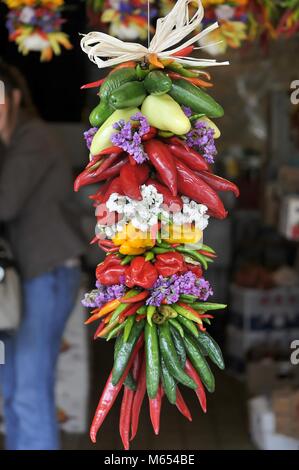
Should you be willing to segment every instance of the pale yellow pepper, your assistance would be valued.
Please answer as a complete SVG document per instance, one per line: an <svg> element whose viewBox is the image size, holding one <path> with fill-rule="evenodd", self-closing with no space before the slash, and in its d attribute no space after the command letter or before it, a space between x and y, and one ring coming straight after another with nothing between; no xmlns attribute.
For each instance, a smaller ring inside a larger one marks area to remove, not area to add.
<svg viewBox="0 0 299 470"><path fill-rule="evenodd" d="M180 243L197 243L201 240L203 235L202 231L198 229L191 225L172 225L167 229L167 233L162 233L162 238L166 241L171 244Z"/></svg>

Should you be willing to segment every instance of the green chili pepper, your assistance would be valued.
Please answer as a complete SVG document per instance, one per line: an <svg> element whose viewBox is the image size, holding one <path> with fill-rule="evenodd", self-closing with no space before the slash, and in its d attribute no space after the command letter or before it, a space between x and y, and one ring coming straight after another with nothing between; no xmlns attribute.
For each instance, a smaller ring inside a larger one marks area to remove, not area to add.
<svg viewBox="0 0 299 470"><path fill-rule="evenodd" d="M209 268L208 267L208 265L203 255L200 254L194 250L190 250L185 248L181 246L177 247L176 246L176 251L178 251L184 254L186 254L190 256L194 259L200 262L204 268L205 269Z"/></svg>
<svg viewBox="0 0 299 470"><path fill-rule="evenodd" d="M201 118L202 117L206 115L204 114L196 114L192 115L189 119L191 122L195 121Z"/></svg>
<svg viewBox="0 0 299 470"><path fill-rule="evenodd" d="M225 367L222 352L219 346L215 340L206 332L205 333L201 332L196 340L196 341L200 347L205 353L219 368L223 370Z"/></svg>
<svg viewBox="0 0 299 470"><path fill-rule="evenodd" d="M215 250L208 246L209 245L202 244L201 249L207 252L213 253L214 254L216 253Z"/></svg>
<svg viewBox="0 0 299 470"><path fill-rule="evenodd" d="M128 341L122 344L115 359L112 374L112 383L114 386L118 383L122 376L126 368L128 362L130 358L138 339L144 328L144 319L139 322L135 322L130 333Z"/></svg>
<svg viewBox="0 0 299 470"><path fill-rule="evenodd" d="M140 64L138 64L135 69L138 80L144 80L149 73L151 71L148 69L143 69Z"/></svg>
<svg viewBox="0 0 299 470"><path fill-rule="evenodd" d="M205 358L197 346L195 339L192 338L186 335L184 341L186 347L187 353L193 365L203 382L209 392L213 392L215 388L215 382L214 377L208 364Z"/></svg>
<svg viewBox="0 0 299 470"><path fill-rule="evenodd" d="M109 325L115 321L119 316L128 306L128 304L122 303L114 310L114 312L109 322ZM127 298L133 297L139 293L139 291L135 289L131 289L133 290L127 292L126 295Z"/></svg>
<svg viewBox="0 0 299 470"><path fill-rule="evenodd" d="M154 259L155 257L154 253L152 251L148 251L145 256L145 261L150 261Z"/></svg>
<svg viewBox="0 0 299 470"><path fill-rule="evenodd" d="M170 329L175 347L176 350L181 363L182 368L185 368L186 360L186 353L184 344L183 340L181 336L176 329L171 327Z"/></svg>
<svg viewBox="0 0 299 470"><path fill-rule="evenodd" d="M190 320L180 315L178 315L177 320L182 326L194 336L197 337L199 334L198 330L195 324Z"/></svg>
<svg viewBox="0 0 299 470"><path fill-rule="evenodd" d="M180 296L180 300L184 301L186 303L192 303L196 301L198 297L197 297L193 295L187 294L183 294L181 295Z"/></svg>
<svg viewBox="0 0 299 470"><path fill-rule="evenodd" d="M228 306L225 304L212 303L204 302L197 302L191 305L194 310L204 311L203 312L211 310L225 309Z"/></svg>
<svg viewBox="0 0 299 470"><path fill-rule="evenodd" d="M132 255L128 255L126 256L125 256L121 263L122 266L123 264L123 266L128 264L136 257Z"/></svg>
<svg viewBox="0 0 299 470"><path fill-rule="evenodd" d="M170 248L165 248L155 247L151 250L156 254L162 254L175 251L174 249Z"/></svg>
<svg viewBox="0 0 299 470"><path fill-rule="evenodd" d="M112 338L116 336L125 326L125 323L127 322L123 322L123 323L118 325L112 330L111 330L106 339L106 341L108 341Z"/></svg>
<svg viewBox="0 0 299 470"><path fill-rule="evenodd" d="M137 386L136 382L133 377L131 372L130 370L125 380L124 385L130 389L130 390L135 391L136 391Z"/></svg>
<svg viewBox="0 0 299 470"><path fill-rule="evenodd" d="M148 396L152 399L156 397L158 390L159 386L160 372L160 367L159 350L157 328L155 324L150 325L149 323L146 323L145 328L145 345L146 367L146 384Z"/></svg>
<svg viewBox="0 0 299 470"><path fill-rule="evenodd" d="M197 387L195 383L185 372L182 367L173 342L168 322L167 322L160 326L159 327L159 338L160 350L163 358L168 369L173 377L181 383L193 389Z"/></svg>
<svg viewBox="0 0 299 470"><path fill-rule="evenodd" d="M188 310L176 304L173 304L173 307L178 314L193 322L201 324L202 322L202 320L200 319L191 312Z"/></svg>
<svg viewBox="0 0 299 470"><path fill-rule="evenodd" d="M146 312L147 317L147 321L151 327L152 325L152 318L156 311L156 307L154 306L148 306L147 309L147 314Z"/></svg>
<svg viewBox="0 0 299 470"><path fill-rule="evenodd" d="M170 318L168 321L169 321L170 325L177 329L177 330L181 336L182 337L184 337L184 330L180 323L175 319Z"/></svg>
<svg viewBox="0 0 299 470"><path fill-rule="evenodd" d="M144 305L142 306L138 309L136 313L139 315L141 315L146 314L147 310L147 307L148 306Z"/></svg>
<svg viewBox="0 0 299 470"><path fill-rule="evenodd" d="M160 248L171 249L172 249L171 245L168 243L164 241L160 240L160 242L158 242Z"/></svg>
<svg viewBox="0 0 299 470"><path fill-rule="evenodd" d="M168 399L171 404L175 404L176 402L176 383L173 377L167 367L163 358L162 356L160 360L161 366L161 376L163 387L163 388Z"/></svg>
<svg viewBox="0 0 299 470"><path fill-rule="evenodd" d="M124 322L125 324L123 337L123 341L126 342L127 342L131 331L135 321L135 315L132 315L127 318L128 319Z"/></svg>

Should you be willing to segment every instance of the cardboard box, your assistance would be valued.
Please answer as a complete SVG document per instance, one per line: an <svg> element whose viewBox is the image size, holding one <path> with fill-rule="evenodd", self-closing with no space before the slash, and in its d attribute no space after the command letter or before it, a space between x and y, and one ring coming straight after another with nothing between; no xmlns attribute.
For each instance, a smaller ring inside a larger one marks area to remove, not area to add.
<svg viewBox="0 0 299 470"><path fill-rule="evenodd" d="M299 389L295 390L289 388L285 388L280 390L274 391L272 395L272 404L273 410L275 414L276 428L277 432L294 438L299 439Z"/></svg>
<svg viewBox="0 0 299 470"><path fill-rule="evenodd" d="M259 396L248 401L249 425L251 438L256 447L261 450L299 450L299 440L276 432L276 426L275 415L271 407L270 401L265 396Z"/></svg>

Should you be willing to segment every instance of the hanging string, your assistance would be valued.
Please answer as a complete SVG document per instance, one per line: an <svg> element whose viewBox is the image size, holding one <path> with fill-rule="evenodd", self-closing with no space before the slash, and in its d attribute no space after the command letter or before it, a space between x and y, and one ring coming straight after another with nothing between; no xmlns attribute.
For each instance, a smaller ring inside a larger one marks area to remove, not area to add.
<svg viewBox="0 0 299 470"><path fill-rule="evenodd" d="M201 0L197 0L197 7L192 17L190 19L188 8L189 4L196 0L177 0L172 10L163 18L158 19L156 25L156 32L150 41L150 5L148 0L148 31L149 45L146 47L138 43L126 42L102 32L91 32L83 36L81 43L81 47L84 52L88 54L90 60L100 68L112 67L121 63L132 60L139 61L153 54L162 59L172 58L172 55L189 46L194 44L214 30L218 27L218 22L214 23L197 33L192 35L199 27L204 15L204 12ZM202 67L223 65L227 65L229 62L218 62L214 59L205 59L193 57L176 57L176 61L185 65ZM204 48L213 46L213 43L202 46Z"/></svg>
<svg viewBox="0 0 299 470"><path fill-rule="evenodd" d="M150 32L151 20L150 15L151 13L150 0L147 0L147 22L148 22L147 26L148 30L147 29L148 37L148 43L147 47L149 48L150 44Z"/></svg>

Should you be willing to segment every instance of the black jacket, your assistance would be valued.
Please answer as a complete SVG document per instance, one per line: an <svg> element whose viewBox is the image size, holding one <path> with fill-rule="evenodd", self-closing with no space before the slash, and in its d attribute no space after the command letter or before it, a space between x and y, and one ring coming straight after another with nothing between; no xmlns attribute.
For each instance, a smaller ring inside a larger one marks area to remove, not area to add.
<svg viewBox="0 0 299 470"><path fill-rule="evenodd" d="M5 223L11 248L23 278L31 278L42 274L60 265L65 261L83 253L86 246L80 228L80 221L73 204L72 181L71 173L67 159L61 146L46 124L38 119L34 119L21 115L9 147L0 147L0 221Z"/></svg>

